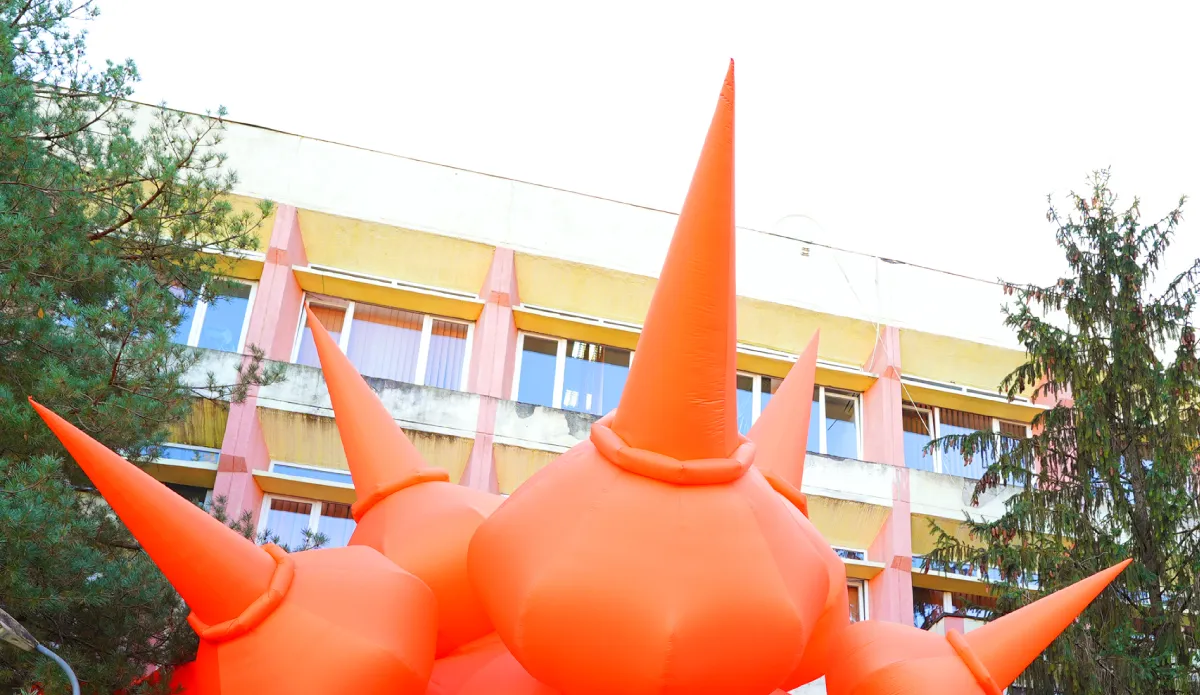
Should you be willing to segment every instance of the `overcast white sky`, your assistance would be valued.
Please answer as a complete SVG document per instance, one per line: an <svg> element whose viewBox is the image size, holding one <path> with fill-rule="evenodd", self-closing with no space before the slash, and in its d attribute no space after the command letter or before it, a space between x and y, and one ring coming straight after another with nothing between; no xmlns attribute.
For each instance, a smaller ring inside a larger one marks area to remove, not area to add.
<svg viewBox="0 0 1200 695"><path fill-rule="evenodd" d="M223 104L235 120L673 211L678 211L730 56L737 61L738 224L991 279L1040 280L1053 275L1060 261L1045 216L1045 196L1083 188L1090 169L1112 165L1115 185L1126 199L1139 194L1147 217L1158 217L1184 192L1196 197L1190 218L1200 221L1200 2L792 2L537 1L529 0L453 1L101 0L102 17L90 27L92 59L134 57L143 76L136 98L200 112ZM1189 221L1175 249L1175 266L1200 255L1200 223ZM779 219L800 214L818 223Z"/></svg>

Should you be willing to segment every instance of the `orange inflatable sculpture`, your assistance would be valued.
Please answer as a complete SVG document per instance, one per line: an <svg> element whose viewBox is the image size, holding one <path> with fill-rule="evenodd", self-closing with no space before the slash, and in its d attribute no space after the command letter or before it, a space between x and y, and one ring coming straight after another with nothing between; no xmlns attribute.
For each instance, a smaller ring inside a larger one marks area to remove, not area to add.
<svg viewBox="0 0 1200 695"><path fill-rule="evenodd" d="M1122 569L1123 563L970 633L943 636L892 623L850 623L845 566L808 519L802 481L817 350L815 337L747 436L737 433L735 387L734 81L731 65L654 295L619 408L594 424L589 438L534 475L507 500L450 483L446 472L428 465L317 320L308 317L358 498L352 512L358 524L347 548L288 553L270 545L257 547L46 409L33 405L191 608L190 624L202 638L197 660L176 670L173 683L199 695L327 694L398 695L772 695L824 677L830 695L900 695L937 692L999 695Z"/></svg>

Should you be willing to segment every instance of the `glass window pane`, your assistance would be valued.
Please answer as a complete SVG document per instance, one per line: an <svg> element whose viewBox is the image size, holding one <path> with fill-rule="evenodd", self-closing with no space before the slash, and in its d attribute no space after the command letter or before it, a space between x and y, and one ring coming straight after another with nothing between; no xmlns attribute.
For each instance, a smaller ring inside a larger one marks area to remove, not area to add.
<svg viewBox="0 0 1200 695"><path fill-rule="evenodd" d="M523 340L517 399L519 402L550 407L553 403L553 395L557 356L558 341L529 335L524 335Z"/></svg>
<svg viewBox="0 0 1200 695"><path fill-rule="evenodd" d="M738 374L736 378L737 418L739 432L744 435L748 433L752 424L752 404L753 376Z"/></svg>
<svg viewBox="0 0 1200 695"><path fill-rule="evenodd" d="M356 525L351 514L351 505L329 502L323 502L318 523L318 531L327 537L328 541L323 547L328 548L343 547L347 545Z"/></svg>
<svg viewBox="0 0 1200 695"><path fill-rule="evenodd" d="M231 288L228 294L215 298L207 307L197 345L202 348L233 352L238 350L243 327L248 309L251 286L238 284Z"/></svg>
<svg viewBox="0 0 1200 695"><path fill-rule="evenodd" d="M628 373L631 355L628 350L568 339L564 375L563 398L562 405L564 409L600 415L606 414L617 407Z"/></svg>
<svg viewBox="0 0 1200 695"><path fill-rule="evenodd" d="M411 383L415 382L416 368L424 315L416 312L356 303L347 348L347 356L362 375Z"/></svg>
<svg viewBox="0 0 1200 695"><path fill-rule="evenodd" d="M271 468L273 472L285 475L339 483L352 484L351 476L348 472L328 469L324 470L284 464L274 463Z"/></svg>
<svg viewBox="0 0 1200 695"><path fill-rule="evenodd" d="M466 352L468 325L439 319L433 320L424 384L441 388L457 390L461 388L461 380L464 360Z"/></svg>
<svg viewBox="0 0 1200 695"><path fill-rule="evenodd" d="M851 622L859 622L862 618L861 586L853 583L848 585L849 609L849 617Z"/></svg>
<svg viewBox="0 0 1200 695"><path fill-rule="evenodd" d="M208 488L172 483L166 483L167 487L194 504L200 506L204 506L209 490Z"/></svg>
<svg viewBox="0 0 1200 695"><path fill-rule="evenodd" d="M159 448L159 458L164 459L191 462L218 463L219 459L219 452L187 448L178 446L164 445Z"/></svg>
<svg viewBox="0 0 1200 695"><path fill-rule="evenodd" d="M846 458L858 458L858 439L855 412L857 404L857 397L826 389L826 454Z"/></svg>
<svg viewBox="0 0 1200 695"><path fill-rule="evenodd" d="M186 345L191 331L195 309L195 305L180 304L179 309L181 319L172 337L172 342L180 344ZM176 287L171 287L170 290L176 297L182 301L187 300L187 294L182 288Z"/></svg>
<svg viewBox="0 0 1200 695"><path fill-rule="evenodd" d="M313 315L331 336L335 343L340 341L345 315L345 307L310 304L310 309ZM307 325L307 319L302 327L299 347L297 351L296 363L320 368L320 364L313 340L311 329Z"/></svg>
<svg viewBox="0 0 1200 695"><path fill-rule="evenodd" d="M766 409L768 404L773 396L782 385L782 379L768 376L760 376L760 415Z"/></svg>
<svg viewBox="0 0 1200 695"><path fill-rule="evenodd" d="M946 409L939 410L940 424L939 436L956 435L965 435L980 431L992 431L992 417ZM952 447L949 451L942 451L942 473L975 479L981 478L984 468L981 457L976 456L968 465L961 452Z"/></svg>
<svg viewBox="0 0 1200 695"><path fill-rule="evenodd" d="M934 463L932 453L924 453L924 448L932 439L932 426L931 411L905 406L902 411L904 457L906 467L921 470L934 471Z"/></svg>
<svg viewBox="0 0 1200 695"><path fill-rule="evenodd" d="M820 408L819 404L820 394L820 388L815 386L813 392L813 401L810 412L810 417L809 430L807 442L807 451L816 453L820 453Z"/></svg>
<svg viewBox="0 0 1200 695"><path fill-rule="evenodd" d="M269 536L277 536L279 544L294 550L304 546L304 531L308 528L312 507L311 503L279 499L271 499L266 526L266 531Z"/></svg>

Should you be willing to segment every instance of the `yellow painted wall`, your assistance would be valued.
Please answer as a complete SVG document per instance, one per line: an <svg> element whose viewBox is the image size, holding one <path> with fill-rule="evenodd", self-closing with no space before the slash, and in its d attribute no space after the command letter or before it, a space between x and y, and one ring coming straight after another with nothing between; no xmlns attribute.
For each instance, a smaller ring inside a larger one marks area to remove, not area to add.
<svg viewBox="0 0 1200 695"><path fill-rule="evenodd" d="M258 239L257 251L265 252L269 246L270 239L273 229L275 218L275 212L264 219L253 232ZM248 212L257 217L260 200L238 195L230 195L226 199L231 205L235 214Z"/></svg>
<svg viewBox="0 0 1200 695"><path fill-rule="evenodd" d="M304 210L298 212L302 237L310 263L436 287L457 290L476 294L481 290L494 253L494 247L451 237L419 232L398 227Z"/></svg>
<svg viewBox="0 0 1200 695"><path fill-rule="evenodd" d="M500 493L510 494L521 484L528 480L532 475L559 456L557 453L494 443L493 450L498 489Z"/></svg>
<svg viewBox="0 0 1200 695"><path fill-rule="evenodd" d="M1025 352L967 341L962 339L903 329L900 332L901 367L904 374L938 380L993 391L998 389L1003 378L1024 361Z"/></svg>
<svg viewBox="0 0 1200 695"><path fill-rule="evenodd" d="M181 421L172 425L169 430L168 441L175 443L219 449L222 445L228 417L228 403L197 398L192 401L190 413Z"/></svg>
<svg viewBox="0 0 1200 695"><path fill-rule="evenodd" d="M744 343L796 354L801 353L817 330L822 331L817 353L819 358L853 366L860 367L869 359L876 340L876 325L869 322L810 311L796 307L738 296L737 304L739 340Z"/></svg>
<svg viewBox="0 0 1200 695"><path fill-rule="evenodd" d="M655 278L552 258L516 253L515 267L520 298L523 304L529 304L596 317L639 324L643 323L656 283Z"/></svg>
<svg viewBox="0 0 1200 695"><path fill-rule="evenodd" d="M270 456L274 460L348 471L348 465L334 418L259 407L257 411ZM452 481L457 481L465 468L473 443L472 439L406 429L405 433L428 464L446 469Z"/></svg>

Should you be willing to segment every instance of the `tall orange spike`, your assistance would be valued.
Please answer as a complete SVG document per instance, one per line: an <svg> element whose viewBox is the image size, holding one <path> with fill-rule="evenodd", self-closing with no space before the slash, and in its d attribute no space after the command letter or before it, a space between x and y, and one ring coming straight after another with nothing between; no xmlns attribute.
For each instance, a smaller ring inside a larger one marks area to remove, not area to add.
<svg viewBox="0 0 1200 695"><path fill-rule="evenodd" d="M215 624L236 618L265 592L270 584L277 563L267 553L49 410L30 398L32 405L196 615L207 624Z"/></svg>
<svg viewBox="0 0 1200 695"><path fill-rule="evenodd" d="M799 491L802 485L811 411L819 337L819 330L811 340L747 435L756 445L755 465L769 477L777 476Z"/></svg>
<svg viewBox="0 0 1200 695"><path fill-rule="evenodd" d="M376 503L391 493L417 483L436 480L449 481L449 475L445 470L427 466L423 458L368 385L311 311L306 309L307 324L311 331L333 406L335 420L343 445L358 498L353 508L353 515L357 521Z"/></svg>
<svg viewBox="0 0 1200 695"><path fill-rule="evenodd" d="M726 458L739 444L736 420L735 375L736 338L734 196L734 70L732 60L647 316L612 428L630 446L682 460Z"/></svg>
<svg viewBox="0 0 1200 695"><path fill-rule="evenodd" d="M1036 659L1132 561L1127 560L1091 576L966 634L966 641L1001 689L1007 687Z"/></svg>

